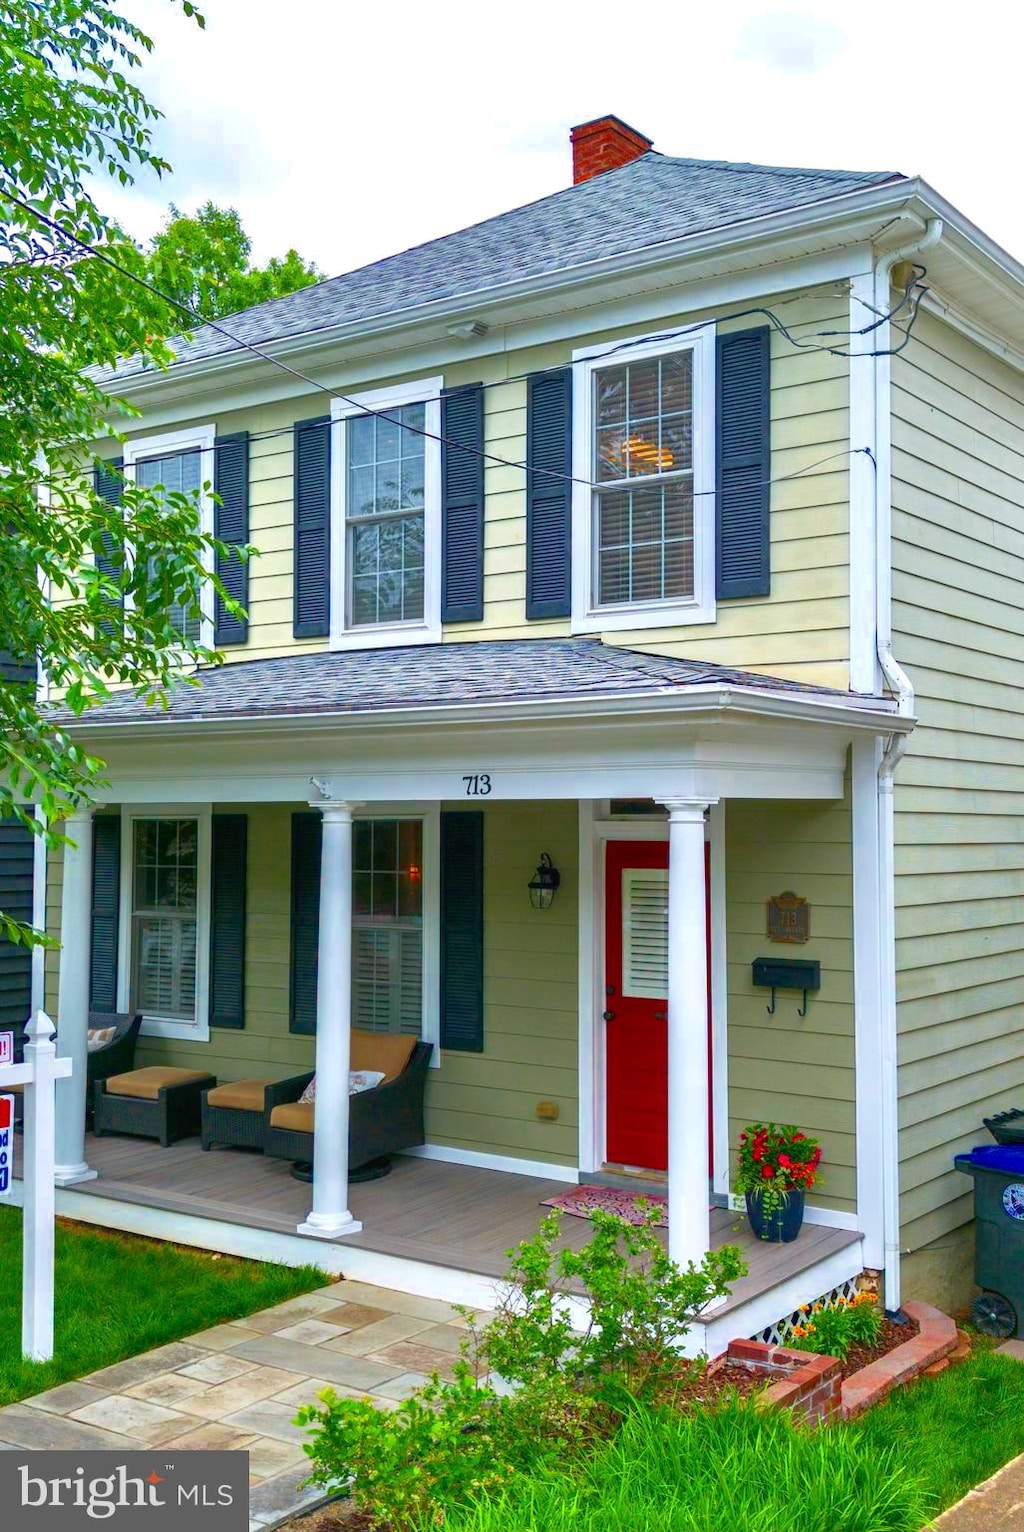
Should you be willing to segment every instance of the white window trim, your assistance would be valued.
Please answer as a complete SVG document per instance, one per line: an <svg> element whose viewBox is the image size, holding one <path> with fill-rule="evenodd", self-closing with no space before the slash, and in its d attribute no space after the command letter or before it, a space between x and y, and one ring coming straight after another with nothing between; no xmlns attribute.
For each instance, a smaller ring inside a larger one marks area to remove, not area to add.
<svg viewBox="0 0 1024 1532"><path fill-rule="evenodd" d="M123 1013L129 1011L131 995L134 820L142 819L185 818L198 820L196 996L196 1014L193 1022L171 1020L167 1018L143 1016L141 1035L204 1042L210 1039L209 1010L209 949L210 945L212 805L122 805L118 982L118 1010Z"/></svg>
<svg viewBox="0 0 1024 1532"><path fill-rule="evenodd" d="M609 355L608 342L573 350L572 494L572 606L571 631L575 634L644 629L715 621L715 324L707 324L682 337L639 337L616 355ZM593 377L598 369L690 349L693 353L693 381L694 597L685 600L671 599L602 607L594 605L593 489Z"/></svg>
<svg viewBox="0 0 1024 1532"><path fill-rule="evenodd" d="M440 952L441 930L440 875L440 803L413 804L402 802L397 804L373 803L356 812L355 820L392 819L421 820L423 827L422 925L422 1003L423 1009L421 1041L433 1044L429 1067L438 1068L441 1064L440 1037Z"/></svg>
<svg viewBox="0 0 1024 1532"><path fill-rule="evenodd" d="M442 635L441 612L442 539L441 534L441 408L442 376L436 376L351 396L351 400L331 399L330 573L330 649L364 649L439 642ZM424 452L424 620L353 627L347 626L346 440L343 422L368 410L386 411L421 402L426 406Z"/></svg>
<svg viewBox="0 0 1024 1532"><path fill-rule="evenodd" d="M214 507L212 493L215 471L216 425L209 423L149 437L132 439L124 444L123 466L126 479L134 483L136 464L147 459L198 450L201 454L199 503L201 532L210 537L214 532ZM200 643L208 648L214 648L214 592L211 583L204 582L200 603L201 612ZM210 576L214 571L213 549L205 548L202 565Z"/></svg>

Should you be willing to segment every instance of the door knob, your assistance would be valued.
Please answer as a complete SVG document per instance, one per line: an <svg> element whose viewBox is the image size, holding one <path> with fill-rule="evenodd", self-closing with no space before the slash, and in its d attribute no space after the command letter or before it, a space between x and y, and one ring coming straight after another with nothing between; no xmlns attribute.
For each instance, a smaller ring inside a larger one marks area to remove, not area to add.
<svg viewBox="0 0 1024 1532"><path fill-rule="evenodd" d="M615 1019L616 1013L610 1010L605 1010L603 1014L603 1018L607 1023Z"/></svg>
<svg viewBox="0 0 1024 1532"><path fill-rule="evenodd" d="M668 1014L667 1010L659 1010L654 1012L655 1019L664 1020L668 1020Z"/></svg>

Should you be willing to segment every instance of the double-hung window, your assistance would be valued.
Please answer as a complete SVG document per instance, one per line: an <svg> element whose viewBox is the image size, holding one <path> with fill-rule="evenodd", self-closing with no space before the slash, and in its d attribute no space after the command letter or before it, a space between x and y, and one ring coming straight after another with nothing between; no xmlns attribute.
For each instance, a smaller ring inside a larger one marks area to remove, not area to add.
<svg viewBox="0 0 1024 1532"><path fill-rule="evenodd" d="M440 378L358 396L354 401L334 400L332 416L331 641L335 648L426 642L440 638Z"/></svg>
<svg viewBox="0 0 1024 1532"><path fill-rule="evenodd" d="M122 819L122 858L119 1008L142 1011L146 1033L201 1039L208 1035L207 993L208 973L206 950L209 940L210 812L125 810Z"/></svg>
<svg viewBox="0 0 1024 1532"><path fill-rule="evenodd" d="M714 332L707 326L687 337L632 344L611 351L607 345L576 353L573 436L573 617L575 631L635 628L714 619Z"/></svg>
<svg viewBox="0 0 1024 1532"><path fill-rule="evenodd" d="M359 819L353 826L352 1023L358 1028L369 1031L401 1033L420 1037L423 1026L423 822L418 819Z"/></svg>
<svg viewBox="0 0 1024 1532"><path fill-rule="evenodd" d="M213 482L214 473L215 427L205 426L128 442L124 454L125 472L137 483L167 495L182 495L195 501L197 529L208 534L213 533L213 505L208 486ZM186 638L213 647L212 587L203 587L201 613L172 602L168 614L172 626ZM212 571L212 555L207 551L206 567Z"/></svg>

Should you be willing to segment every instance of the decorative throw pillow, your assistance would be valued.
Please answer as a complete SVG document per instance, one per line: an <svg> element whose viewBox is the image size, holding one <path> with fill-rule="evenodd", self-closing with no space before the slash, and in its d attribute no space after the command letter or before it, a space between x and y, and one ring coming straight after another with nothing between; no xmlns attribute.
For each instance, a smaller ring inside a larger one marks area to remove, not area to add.
<svg viewBox="0 0 1024 1532"><path fill-rule="evenodd" d="M374 1088L379 1085L384 1078L384 1071L374 1071L363 1070L349 1072L349 1091L350 1095L356 1094ZM316 1078L315 1075L303 1092L299 1099L300 1104L314 1103L316 1098Z"/></svg>
<svg viewBox="0 0 1024 1532"><path fill-rule="evenodd" d="M112 1041L117 1031L116 1025L102 1028L89 1029L87 1033L87 1048L89 1052L95 1051L105 1046Z"/></svg>

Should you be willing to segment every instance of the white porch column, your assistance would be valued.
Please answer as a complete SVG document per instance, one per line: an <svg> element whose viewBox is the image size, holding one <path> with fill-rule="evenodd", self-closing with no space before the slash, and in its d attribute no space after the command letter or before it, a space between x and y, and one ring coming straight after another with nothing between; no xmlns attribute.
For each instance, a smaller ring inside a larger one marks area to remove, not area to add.
<svg viewBox="0 0 1024 1532"><path fill-rule="evenodd" d="M710 801L665 800L669 815L668 977L668 1247L671 1258L678 1263L700 1262L710 1247L709 1187L708 997L707 976L705 856L705 813Z"/></svg>
<svg viewBox="0 0 1024 1532"><path fill-rule="evenodd" d="M317 998L316 1085L312 1209L306 1221L298 1226L299 1233L330 1239L359 1232L363 1225L354 1219L348 1207L350 1026L351 1020L352 836L352 803L330 800L310 805L320 810L323 817L321 867Z"/></svg>
<svg viewBox="0 0 1024 1532"><path fill-rule="evenodd" d="M94 1178L97 1173L88 1166L85 1156L85 1135L91 947L93 824L92 810L80 809L63 824L69 843L64 846L57 1038L57 1055L72 1060L71 1077L60 1079L57 1085L55 1182L61 1186Z"/></svg>

